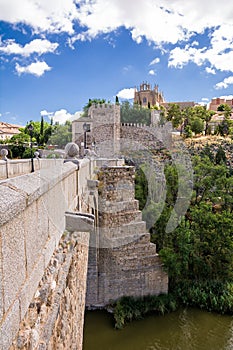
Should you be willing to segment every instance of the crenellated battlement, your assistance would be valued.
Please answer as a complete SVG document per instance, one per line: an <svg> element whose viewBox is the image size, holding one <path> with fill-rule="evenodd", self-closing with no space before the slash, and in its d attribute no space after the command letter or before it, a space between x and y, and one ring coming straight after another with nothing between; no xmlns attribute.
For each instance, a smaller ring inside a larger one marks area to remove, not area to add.
<svg viewBox="0 0 233 350"><path fill-rule="evenodd" d="M91 104L93 105L89 108L94 108L99 109L97 108L102 109L110 109L114 108L115 105L110 103L106 103L102 104Z"/></svg>

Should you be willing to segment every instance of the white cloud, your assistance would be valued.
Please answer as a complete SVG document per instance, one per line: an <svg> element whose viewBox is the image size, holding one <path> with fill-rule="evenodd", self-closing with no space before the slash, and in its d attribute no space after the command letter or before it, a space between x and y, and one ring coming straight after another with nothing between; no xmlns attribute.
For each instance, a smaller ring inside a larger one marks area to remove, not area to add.
<svg viewBox="0 0 233 350"><path fill-rule="evenodd" d="M39 0L41 1L33 0L20 0L20 4L18 0L1 0L0 9L0 20L12 23L12 24L23 23L28 25L32 27L35 32L45 32L45 31L54 33L61 32L66 32L70 34L74 34L73 26L73 22L77 14L75 3L73 0L48 0Z"/></svg>
<svg viewBox="0 0 233 350"><path fill-rule="evenodd" d="M210 67L206 67L205 69L207 73L215 75L216 73L215 69L214 69Z"/></svg>
<svg viewBox="0 0 233 350"><path fill-rule="evenodd" d="M54 113L54 114L50 116L51 119L52 117L54 122L60 122L58 123L63 124L73 116L65 109L61 109L55 112Z"/></svg>
<svg viewBox="0 0 233 350"><path fill-rule="evenodd" d="M223 95L225 96L221 96L219 97L227 100L233 99L233 95Z"/></svg>
<svg viewBox="0 0 233 350"><path fill-rule="evenodd" d="M41 116L47 116L50 117L48 116L53 115L53 112L49 112L46 110L42 110L40 113Z"/></svg>
<svg viewBox="0 0 233 350"><path fill-rule="evenodd" d="M160 58L156 57L158 58L156 58L150 62L149 66L154 65L160 62Z"/></svg>
<svg viewBox="0 0 233 350"><path fill-rule="evenodd" d="M233 84L233 76L229 76L229 77L224 79L223 81L218 83L215 85L215 89L220 89L227 88L228 86Z"/></svg>
<svg viewBox="0 0 233 350"><path fill-rule="evenodd" d="M122 90L121 90L116 94L119 98L126 99L133 99L134 97L134 93L135 89L133 88L126 88Z"/></svg>
<svg viewBox="0 0 233 350"><path fill-rule="evenodd" d="M48 66L46 62L42 61L38 61L32 63L27 66L20 66L17 62L15 67L18 74L20 75L24 73L30 74L34 75L38 77L42 76L45 72L51 70L51 67Z"/></svg>
<svg viewBox="0 0 233 350"><path fill-rule="evenodd" d="M204 106L207 105L207 102L203 101L199 101L201 102L198 102L198 105Z"/></svg>
<svg viewBox="0 0 233 350"><path fill-rule="evenodd" d="M80 111L78 111L73 114L69 113L66 109L60 109L60 110L53 112L48 112L47 110L43 110L40 112L41 116L46 116L50 119L53 119L53 122L56 123L63 124L67 121L69 120L70 121L77 119L81 116L82 112Z"/></svg>
<svg viewBox="0 0 233 350"><path fill-rule="evenodd" d="M143 5L141 0L128 1L120 0L22 0L7 0L1 0L0 7L0 19L13 24L23 23L28 25L36 32L41 34L65 32L70 36L67 40L72 48L76 40L91 40L101 34L107 34L123 27L129 30L133 39L139 44L144 40L162 50L165 43L180 45L170 52L169 67L182 68L186 63L193 62L198 65L202 65L208 62L212 70L233 71L233 27L232 23L233 9L233 3L228 0L222 0L220 5L218 0L211 0L211 4L202 0L191 0L187 1L179 0L144 0ZM212 32L207 43L203 49L196 40L196 34L203 34L206 29ZM12 42L4 49L13 52L22 52L22 47L18 44ZM29 43L24 46L25 52L40 52L36 44ZM192 44L184 46L191 38ZM52 51L55 46L49 46ZM80 28L77 32L73 28Z"/></svg>
<svg viewBox="0 0 233 350"><path fill-rule="evenodd" d="M158 48L165 43L175 44L189 39L196 34L202 34L206 28L213 30L213 34L219 30L224 25L231 25L232 21L232 16L233 4L230 4L228 0L221 1L221 8L227 8L227 11L220 11L219 6L219 1L215 0L211 0L211 5L201 0L191 0L187 1L179 0L174 0L170 1L166 0L145 0L142 8L142 2L139 0L132 1L118 0L98 0L86 2L84 6L81 5L79 11L79 19L81 24L88 29L78 34L77 40L84 40L93 38L100 34L112 31L122 26L130 30L133 40L140 44L144 39L151 43L154 43ZM230 38L232 30L228 30L226 38ZM191 46L198 46L198 42L194 40Z"/></svg>
<svg viewBox="0 0 233 350"><path fill-rule="evenodd" d="M52 43L46 39L36 39L28 43L23 46L17 43L16 43L14 39L9 39L4 42L0 41L0 51L4 54L10 55L12 54L19 55L27 57L34 53L40 55L51 52L55 52L55 51L59 45L58 43Z"/></svg>
<svg viewBox="0 0 233 350"><path fill-rule="evenodd" d="M157 74L156 73L155 70L150 70L148 73L148 74L153 76Z"/></svg>
<svg viewBox="0 0 233 350"><path fill-rule="evenodd" d="M205 28L216 28L220 27L224 24L231 24L232 20L232 12L233 4L227 0L221 0L221 10L219 7L219 1L212 0L210 4L202 0L188 0L190 1L176 0L171 1L165 0L145 0L142 5L141 0L128 1L122 0L58 0L20 0L20 6L18 0L1 0L0 11L0 19L12 23L25 23L32 27L34 31L41 32L66 32L71 35L74 35L74 40L82 40L94 38L100 34L111 32L123 26L131 31L132 39L139 43L144 39L157 44L169 42L175 44L181 40L185 40L195 33L203 33ZM86 28L84 32L75 33L73 25L77 23Z"/></svg>
<svg viewBox="0 0 233 350"><path fill-rule="evenodd" d="M177 47L170 52L169 66L177 68L181 68L185 65L190 62L194 62L198 65L202 65L206 62L210 63L212 68L206 68L206 71L213 74L214 70L227 71L233 72L233 24L222 24L222 26L214 30L210 38L210 47L196 48L192 47L191 45L187 45L183 48Z"/></svg>
<svg viewBox="0 0 233 350"><path fill-rule="evenodd" d="M183 68L183 66L192 61L198 65L200 65L205 61L205 57L203 55L205 48L199 50L189 45L186 45L184 49L182 49L179 47L177 47L171 51L168 66L171 67L179 68Z"/></svg>
<svg viewBox="0 0 233 350"><path fill-rule="evenodd" d="M98 0L94 2L89 2L85 6L81 6L79 10L79 18L80 22L83 26L87 27L87 31L80 33L88 38L93 38L102 33L106 33L114 30L122 26L130 30L133 40L140 44L144 38L149 41L157 43L166 42L176 43L176 42L185 38L190 35L182 27L183 17L176 10L168 12L167 7L166 0L160 0L160 2L156 2L153 0L147 0L143 2L143 8L140 0L131 1L119 0L113 0L109 1L103 0Z"/></svg>
<svg viewBox="0 0 233 350"><path fill-rule="evenodd" d="M202 98L201 100L205 102L208 102L209 100L209 98Z"/></svg>

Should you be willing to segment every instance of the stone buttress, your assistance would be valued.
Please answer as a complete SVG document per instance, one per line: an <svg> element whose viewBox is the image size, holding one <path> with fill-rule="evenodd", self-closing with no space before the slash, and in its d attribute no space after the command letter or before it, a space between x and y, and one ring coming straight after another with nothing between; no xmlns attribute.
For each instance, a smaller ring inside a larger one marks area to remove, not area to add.
<svg viewBox="0 0 233 350"><path fill-rule="evenodd" d="M167 275L163 270L161 262L156 251L156 246L150 242L150 235L146 230L146 224L142 219L142 214L139 210L138 202L134 197L135 193L134 186L135 171L134 167L124 166L118 166L114 167L102 167L98 173L99 183L98 189L99 195L99 201L98 205L99 217L99 224L96 230L96 237L95 242L98 242L98 246L89 248L89 261L86 305L88 308L103 307L123 296L134 296L157 295L161 293L167 293L168 289L168 279Z"/></svg>

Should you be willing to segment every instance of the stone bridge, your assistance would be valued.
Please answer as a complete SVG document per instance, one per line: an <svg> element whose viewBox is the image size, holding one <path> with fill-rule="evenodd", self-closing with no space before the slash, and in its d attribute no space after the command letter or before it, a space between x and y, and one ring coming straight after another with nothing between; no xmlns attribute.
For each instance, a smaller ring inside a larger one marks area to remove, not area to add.
<svg viewBox="0 0 233 350"><path fill-rule="evenodd" d="M154 244L150 243L150 238L138 207L138 202L134 198L134 167L125 166L123 159L89 159L83 158L73 162L60 159L36 159L35 172L30 173L30 161L8 162L0 161L0 337L0 350L31 349L65 349L82 350L83 327L85 306L89 308L104 307L111 301L125 295L140 296L167 292L168 284L168 277L163 271Z"/></svg>

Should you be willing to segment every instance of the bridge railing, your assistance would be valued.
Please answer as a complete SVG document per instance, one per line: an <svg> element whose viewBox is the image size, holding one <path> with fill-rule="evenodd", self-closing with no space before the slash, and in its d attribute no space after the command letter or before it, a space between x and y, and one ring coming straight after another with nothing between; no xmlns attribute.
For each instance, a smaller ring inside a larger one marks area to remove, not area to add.
<svg viewBox="0 0 233 350"><path fill-rule="evenodd" d="M0 160L0 180L2 180L22 175L31 173L32 169L32 164L31 159L16 159L14 160L8 159L6 160ZM50 159L38 158L34 158L33 161L34 171L55 166L61 163L63 163L63 159Z"/></svg>

